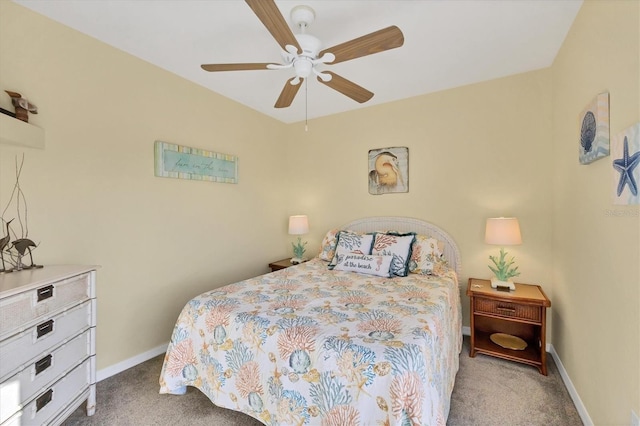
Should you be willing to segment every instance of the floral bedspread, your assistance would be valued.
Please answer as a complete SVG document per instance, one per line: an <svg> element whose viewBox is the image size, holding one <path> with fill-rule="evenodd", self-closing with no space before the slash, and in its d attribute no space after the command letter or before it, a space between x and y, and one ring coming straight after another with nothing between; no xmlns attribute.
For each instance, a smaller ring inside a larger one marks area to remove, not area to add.
<svg viewBox="0 0 640 426"><path fill-rule="evenodd" d="M245 413L268 425L445 425L462 343L460 299L457 279L453 270L441 277L413 274L403 278L383 278L349 272L328 270L326 262L316 258L300 265L222 287L203 294L189 301L178 318L165 358L160 378L160 393L184 394L187 385L197 387L216 405Z"/></svg>

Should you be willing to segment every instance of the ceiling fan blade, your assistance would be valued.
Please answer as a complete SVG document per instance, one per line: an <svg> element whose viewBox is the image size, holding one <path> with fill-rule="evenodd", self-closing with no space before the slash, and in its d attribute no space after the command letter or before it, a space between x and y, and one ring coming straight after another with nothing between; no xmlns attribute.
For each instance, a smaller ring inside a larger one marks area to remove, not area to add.
<svg viewBox="0 0 640 426"><path fill-rule="evenodd" d="M326 53L332 53L336 59L330 64L334 64L396 48L402 46L404 42L404 37L402 31L396 26L391 26L363 36L323 50L317 55L320 57Z"/></svg>
<svg viewBox="0 0 640 426"><path fill-rule="evenodd" d="M225 71L254 70L264 70L269 69L267 66L272 64L268 63L231 63L229 64L205 64L201 65L201 68L206 71L212 72Z"/></svg>
<svg viewBox="0 0 640 426"><path fill-rule="evenodd" d="M324 81L322 78L318 77L318 81L341 93L357 102L362 103L366 102L372 98L374 94L366 89L330 71L323 71L323 74L329 74L333 77L328 81Z"/></svg>
<svg viewBox="0 0 640 426"><path fill-rule="evenodd" d="M296 85L292 85L291 82L298 77L293 77L286 82L284 87L279 97L274 106L276 108L285 108L290 106L298 91L304 81L304 78L299 78L300 82Z"/></svg>
<svg viewBox="0 0 640 426"><path fill-rule="evenodd" d="M249 6L278 43L283 50L287 51L286 46L290 45L294 46L300 54L302 50L290 28L273 0L245 0Z"/></svg>

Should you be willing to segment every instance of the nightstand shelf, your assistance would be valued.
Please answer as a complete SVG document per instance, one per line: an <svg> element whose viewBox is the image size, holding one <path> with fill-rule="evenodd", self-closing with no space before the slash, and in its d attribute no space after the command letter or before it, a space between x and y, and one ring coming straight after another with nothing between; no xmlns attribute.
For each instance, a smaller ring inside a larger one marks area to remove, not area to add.
<svg viewBox="0 0 640 426"><path fill-rule="evenodd" d="M508 292L499 291L492 288L489 280L470 278L468 285L467 294L470 298L471 310L471 340L470 357L474 357L476 353L480 353L522 363L536 367L542 374L547 375L546 360L546 309L551 303L540 286L516 283L516 290ZM509 349L499 345L492 341L490 336L495 333L502 333L518 337L526 342L527 346L522 350Z"/></svg>
<svg viewBox="0 0 640 426"><path fill-rule="evenodd" d="M539 368L541 364L540 359L540 353L539 348L535 348L535 342L525 340L527 343L527 347L523 350L513 350L500 347L490 340L490 335L493 333L477 331L475 337L475 343L476 351L482 353L494 356L531 365Z"/></svg>

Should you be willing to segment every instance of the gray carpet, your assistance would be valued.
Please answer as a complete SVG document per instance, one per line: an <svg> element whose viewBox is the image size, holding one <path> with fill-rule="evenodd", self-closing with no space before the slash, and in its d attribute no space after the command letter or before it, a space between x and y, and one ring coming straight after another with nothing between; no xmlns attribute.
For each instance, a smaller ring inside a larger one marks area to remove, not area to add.
<svg viewBox="0 0 640 426"><path fill-rule="evenodd" d="M563 426L582 425L579 415L563 383L553 359L548 355L548 376L541 375L535 368L482 355L472 358L468 356L469 340L465 335L464 347L460 357L460 366L452 396L448 425L509 426L528 425ZM257 426L263 425L249 416L214 406L205 395L196 389L189 387L186 396L160 395L158 380L164 356L159 356L98 383L97 388L97 412L92 418L85 415L84 406L75 411L63 426L90 425L145 426L149 425L194 425Z"/></svg>

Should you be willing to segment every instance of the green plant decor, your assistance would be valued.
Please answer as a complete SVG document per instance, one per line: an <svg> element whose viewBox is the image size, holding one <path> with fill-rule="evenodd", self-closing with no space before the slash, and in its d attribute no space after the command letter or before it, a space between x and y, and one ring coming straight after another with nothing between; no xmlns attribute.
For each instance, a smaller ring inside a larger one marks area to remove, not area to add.
<svg viewBox="0 0 640 426"><path fill-rule="evenodd" d="M306 250L305 247L307 244L306 240L303 244L301 241L301 237L298 237L297 244L291 243L293 248L294 258L299 260L303 259L303 256Z"/></svg>
<svg viewBox="0 0 640 426"><path fill-rule="evenodd" d="M506 282L513 277L519 276L518 267L511 267L515 261L515 257L510 257L512 259L506 260L507 253L501 247L499 260L494 256L489 256L489 259L494 263L495 267L488 265L489 269L493 272L498 280Z"/></svg>

